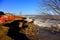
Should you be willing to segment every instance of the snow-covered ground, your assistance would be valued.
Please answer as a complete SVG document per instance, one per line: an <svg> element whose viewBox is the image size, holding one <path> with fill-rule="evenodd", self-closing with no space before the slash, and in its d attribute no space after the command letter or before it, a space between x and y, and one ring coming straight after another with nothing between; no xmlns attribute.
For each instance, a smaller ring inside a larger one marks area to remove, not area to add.
<svg viewBox="0 0 60 40"><path fill-rule="evenodd" d="M47 19L35 19L34 22L34 24L39 26L42 27L53 27L51 26L56 27L60 28L60 21ZM26 17L28 18L25 20L29 22L33 21L33 18Z"/></svg>
<svg viewBox="0 0 60 40"><path fill-rule="evenodd" d="M60 23L59 25L60 21L52 20L46 19L48 20L39 19L35 19L34 24L39 26L42 27L52 27L50 26L59 27L60 29Z"/></svg>

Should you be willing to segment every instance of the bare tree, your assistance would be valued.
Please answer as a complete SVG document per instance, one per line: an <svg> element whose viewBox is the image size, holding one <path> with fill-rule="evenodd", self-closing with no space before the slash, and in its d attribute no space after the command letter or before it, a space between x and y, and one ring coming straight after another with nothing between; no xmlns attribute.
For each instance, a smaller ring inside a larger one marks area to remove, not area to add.
<svg viewBox="0 0 60 40"><path fill-rule="evenodd" d="M52 10L55 15L55 13L59 15L60 15L60 0L42 0L45 1L43 3L47 8L48 6L49 10Z"/></svg>

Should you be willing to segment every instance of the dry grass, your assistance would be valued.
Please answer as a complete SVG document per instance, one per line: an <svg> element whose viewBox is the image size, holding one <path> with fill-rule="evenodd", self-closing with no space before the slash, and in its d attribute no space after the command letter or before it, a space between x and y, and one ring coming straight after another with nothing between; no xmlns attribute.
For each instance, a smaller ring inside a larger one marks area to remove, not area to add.
<svg viewBox="0 0 60 40"><path fill-rule="evenodd" d="M24 29L23 28L20 32L24 33L24 35L25 33L27 37L31 40L35 40L39 39L40 40L38 36L36 39L36 35L40 35L39 34L36 27L32 24L34 23L29 23L25 24L29 26L28 27ZM9 28L5 26L0 26L0 40L14 40L12 39L11 38L7 36L8 30Z"/></svg>
<svg viewBox="0 0 60 40"><path fill-rule="evenodd" d="M38 30L39 32L39 28L38 28L32 23L28 23L28 27L26 29L22 29L22 31L21 32L25 34L26 34L27 37L31 40L40 40L39 35L38 37L39 33Z"/></svg>
<svg viewBox="0 0 60 40"><path fill-rule="evenodd" d="M37 33L37 28L34 25L33 23L26 23L25 25L28 25L28 27L26 28L21 30L20 32L22 32L22 33L26 34L27 37L29 38L30 40L37 40L35 36L36 35L36 32L38 35L39 33ZM10 38L9 36L7 36L7 34L9 29L10 28L2 25L0 25L0 40L14 40ZM10 21L5 23L10 23L10 22L13 22L14 20L20 20L18 17L17 19L14 19L13 21ZM19 27L21 27L23 25L23 22L20 23ZM21 19L22 20L22 19Z"/></svg>
<svg viewBox="0 0 60 40"><path fill-rule="evenodd" d="M28 27L24 29L23 29L19 32L26 34L27 37L31 40L40 40L40 36L38 35L40 35L39 28L35 25L32 23L28 23L24 24L29 26ZM7 35L9 28L10 27L2 26L1 24L0 29L0 40L14 40L9 37ZM20 28L23 24L23 23L22 21L19 26ZM47 28L46 28L47 30L49 29ZM46 39L45 36L44 39ZM18 20L20 20L19 18ZM12 20L12 22L13 22L13 21Z"/></svg>
<svg viewBox="0 0 60 40"><path fill-rule="evenodd" d="M0 26L0 40L13 40L11 38L7 36L8 30L9 28L4 26Z"/></svg>

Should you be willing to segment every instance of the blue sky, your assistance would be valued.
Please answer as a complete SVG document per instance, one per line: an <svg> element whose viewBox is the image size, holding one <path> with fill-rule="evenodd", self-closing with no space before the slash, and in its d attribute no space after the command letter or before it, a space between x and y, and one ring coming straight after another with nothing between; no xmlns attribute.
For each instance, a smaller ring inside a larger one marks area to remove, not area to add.
<svg viewBox="0 0 60 40"><path fill-rule="evenodd" d="M13 13L15 13L17 16L20 12L21 10L22 14L27 15L33 15L37 14L38 7L38 3L39 1L42 2L39 0L0 0L0 11L8 12ZM40 3L40 5L41 5L41 4Z"/></svg>

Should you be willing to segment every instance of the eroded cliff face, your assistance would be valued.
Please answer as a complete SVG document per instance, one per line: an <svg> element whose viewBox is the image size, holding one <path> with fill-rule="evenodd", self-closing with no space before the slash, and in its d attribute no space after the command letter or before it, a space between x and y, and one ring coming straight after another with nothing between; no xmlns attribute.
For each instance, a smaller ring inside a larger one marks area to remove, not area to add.
<svg viewBox="0 0 60 40"><path fill-rule="evenodd" d="M4 23L6 24L0 25L0 40L15 40L15 39L11 37L11 35L9 37L8 35L9 33L13 34L15 35L12 35L13 36L18 34L21 35L17 37L19 38L23 38L21 39L23 40L24 37L26 37L26 40L30 39L31 40L60 40L60 33L57 33L55 34L42 28L39 28L41 27L34 25L31 21L30 23L24 20L25 19L17 18L17 19ZM15 32L13 32L13 31L14 31ZM20 37L21 36L23 37ZM12 33L11 33L11 32L12 32Z"/></svg>
<svg viewBox="0 0 60 40"><path fill-rule="evenodd" d="M19 32L25 34L26 37L31 40L37 40L37 39L40 40L40 37L38 36L39 35L39 28L35 25L33 23L28 23L28 22L19 22L18 26L21 28L19 29L20 31ZM0 38L1 38L1 40L5 39L4 40L13 40L11 37L8 36L7 34L8 34L9 31L8 30L10 29L10 27L8 27L9 26L9 24L5 24L5 26L0 26L1 28L0 30L1 30L0 32L2 33L0 33ZM7 38L5 38L7 36ZM17 25L17 24L16 24ZM12 27L13 27L13 26ZM13 28L14 29L14 28Z"/></svg>
<svg viewBox="0 0 60 40"><path fill-rule="evenodd" d="M7 22L1 25L0 25L0 40L16 40L15 39L9 36L11 34L13 37L15 35L18 36L17 34L19 34L20 36L18 37L23 38L22 40L24 39L24 37L26 37L26 40L30 39L30 37L28 37L34 35L34 33L32 33L35 29L34 30L32 29L33 27L32 26L33 26L33 23L29 23L23 19L21 18L18 18L11 21ZM9 34L9 33L11 33ZM12 34L13 34L13 35ZM21 37L22 36L22 37Z"/></svg>

